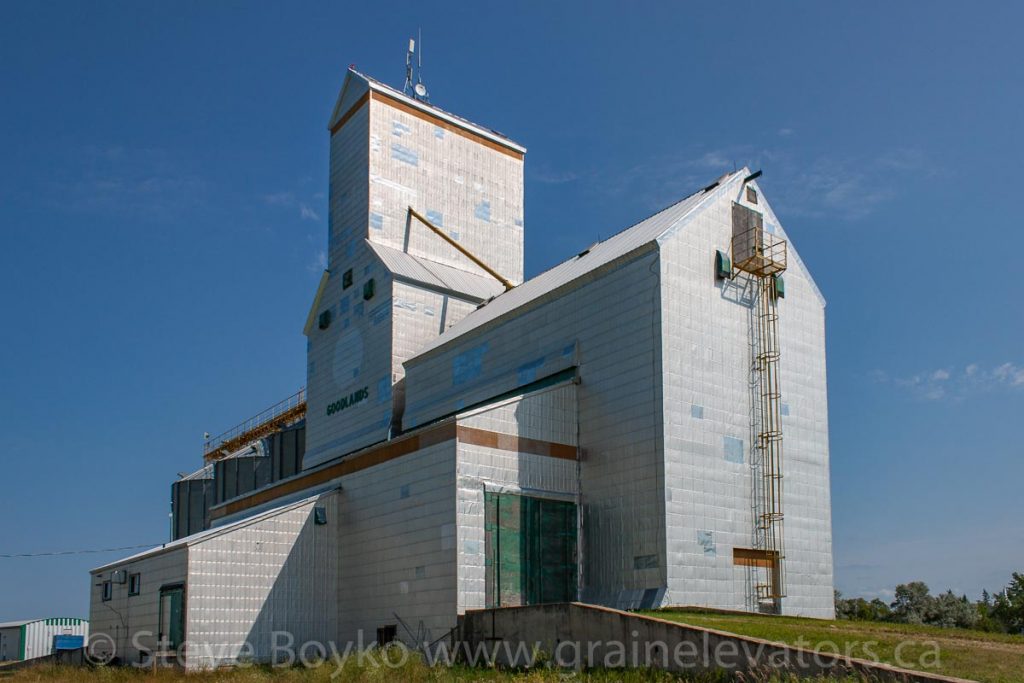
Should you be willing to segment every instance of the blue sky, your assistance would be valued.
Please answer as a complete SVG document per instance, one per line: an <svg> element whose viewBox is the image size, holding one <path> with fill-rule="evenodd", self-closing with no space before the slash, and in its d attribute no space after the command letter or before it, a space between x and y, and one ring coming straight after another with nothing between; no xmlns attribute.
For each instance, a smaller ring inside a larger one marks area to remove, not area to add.
<svg viewBox="0 0 1024 683"><path fill-rule="evenodd" d="M1014 3L508 3L43 3L0 4L0 294L3 311L0 362L0 426L4 435L0 484L0 555L161 543L168 535L169 483L199 465L203 431L218 432L292 393L304 383L304 319L319 276L326 239L327 120L348 64L400 87L406 39L422 26L425 77L435 104L506 133L526 145L527 273L531 276L744 163L765 171L761 184L829 302L827 310L836 582L844 593L888 597L895 583L915 579L968 594L1001 587L1024 563L1020 497L1024 455L1019 428L1024 408L1024 295L1016 251L1021 229L1017 164L1024 150L1019 32L1024 10ZM0 619L87 613L88 569L125 553L0 559Z"/></svg>

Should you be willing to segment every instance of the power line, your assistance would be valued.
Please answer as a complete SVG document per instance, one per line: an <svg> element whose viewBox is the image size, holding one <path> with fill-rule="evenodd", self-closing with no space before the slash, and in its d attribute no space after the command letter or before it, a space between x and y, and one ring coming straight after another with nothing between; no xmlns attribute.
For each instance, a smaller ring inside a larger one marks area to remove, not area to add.
<svg viewBox="0 0 1024 683"><path fill-rule="evenodd" d="M155 547L162 544L148 544L110 548L44 552L34 553L8 554L0 554L0 559L23 558L53 556L61 556L87 554L93 554Z"/></svg>

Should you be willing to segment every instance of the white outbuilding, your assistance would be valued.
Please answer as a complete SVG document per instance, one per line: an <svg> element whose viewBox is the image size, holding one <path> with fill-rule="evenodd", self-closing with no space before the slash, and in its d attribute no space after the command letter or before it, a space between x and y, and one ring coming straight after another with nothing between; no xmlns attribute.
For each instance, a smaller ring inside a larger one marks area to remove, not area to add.
<svg viewBox="0 0 1024 683"><path fill-rule="evenodd" d="M85 619L70 617L57 617L53 618L24 620L0 623L0 661L23 661L47 656L54 653L57 649L73 649L85 646L89 633L89 622Z"/></svg>

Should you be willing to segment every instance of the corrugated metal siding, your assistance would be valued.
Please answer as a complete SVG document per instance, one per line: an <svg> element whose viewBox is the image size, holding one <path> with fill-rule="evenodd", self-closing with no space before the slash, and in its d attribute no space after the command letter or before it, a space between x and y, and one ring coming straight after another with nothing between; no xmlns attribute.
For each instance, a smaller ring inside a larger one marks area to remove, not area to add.
<svg viewBox="0 0 1024 683"><path fill-rule="evenodd" d="M606 240L593 245L587 253L570 259L499 296L469 316L445 334L425 347L416 358L411 359L410 363L416 363L423 356L461 336L540 300L565 286L653 241L660 235L684 218L711 193L702 190L670 207Z"/></svg>
<svg viewBox="0 0 1024 683"><path fill-rule="evenodd" d="M407 418L410 424L421 424L487 397L492 397L568 366L579 365L580 381L578 389L580 444L586 454L580 466L584 522L582 557L586 568L582 599L618 607L637 607L646 590L665 586L664 567L634 568L635 558L664 554L665 535L660 358L660 288L657 251L647 251L587 278L579 286L546 303L502 320L500 324L467 334L429 356L407 364Z"/></svg>
<svg viewBox="0 0 1024 683"><path fill-rule="evenodd" d="M374 98L370 103L370 139L369 143L370 211L368 237L373 242L483 277L488 277L482 269L418 221L408 216L410 205L485 263L515 284L523 279L523 161L446 130L430 122Z"/></svg>
<svg viewBox="0 0 1024 683"><path fill-rule="evenodd" d="M289 631L299 645L308 641L323 642L335 634L339 607L337 601L338 592L339 530L343 522L339 509L337 492L331 492L248 523L236 525L226 533L218 534L193 545L189 551L187 635L189 642L198 646L188 661L188 669L207 668L234 663L247 642L256 661L270 660L274 631ZM313 507L326 507L327 525L316 525L313 518Z"/></svg>
<svg viewBox="0 0 1024 683"><path fill-rule="evenodd" d="M52 618L31 622L25 625L22 630L24 636L23 659L32 659L52 654L54 635L71 635L82 636L87 640L89 636L89 621L78 618Z"/></svg>
<svg viewBox="0 0 1024 683"><path fill-rule="evenodd" d="M458 453L457 508L458 612L486 606L485 492L508 492L561 498L576 501L578 493L577 462L526 453L519 453L460 442ZM577 423L576 385L571 384L550 388L472 411L458 417L458 425L545 441L576 445Z"/></svg>
<svg viewBox="0 0 1024 683"><path fill-rule="evenodd" d="M92 572L90 578L90 626L97 643L96 655L104 655L113 647L115 654L125 663L142 661L142 654L135 643L150 651L157 650L159 599L160 586L187 582L188 545L185 541L167 544L167 550L153 551L113 563ZM112 600L102 601L102 582L110 578L113 570L122 570L129 574L139 573L141 578L139 595L128 596L128 583L112 585ZM137 640L133 644L133 637L137 635Z"/></svg>
<svg viewBox="0 0 1024 683"><path fill-rule="evenodd" d="M750 312L741 289L745 278L717 283L712 273L715 249L728 251L732 231L731 208L742 187L738 181L681 229L661 240L663 380L665 388L665 464L668 547L666 559L668 580L664 603L755 610L747 568L733 565L732 548L752 546L750 431ZM787 298L780 302L781 383L782 401L791 408L783 419L785 457L784 494L787 596L783 601L784 614L830 618L833 614L832 569L823 302L802 264L791 260L787 273ZM765 222L782 231L763 194L757 208L765 212ZM728 457L725 442L739 445L740 458Z"/></svg>
<svg viewBox="0 0 1024 683"><path fill-rule="evenodd" d="M363 642L373 641L378 627L397 624L396 614L418 634L417 639L431 642L444 636L456 623L457 600L456 579L456 498L455 493L456 441L450 440L345 477L342 481L341 514L340 606L339 643L355 642L362 632ZM399 638L409 643L410 635L399 626Z"/></svg>

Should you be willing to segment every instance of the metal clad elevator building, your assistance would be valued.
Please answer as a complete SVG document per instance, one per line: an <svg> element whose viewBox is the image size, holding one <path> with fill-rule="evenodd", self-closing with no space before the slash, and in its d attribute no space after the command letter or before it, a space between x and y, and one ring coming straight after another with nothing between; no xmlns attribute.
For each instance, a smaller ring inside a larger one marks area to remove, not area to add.
<svg viewBox="0 0 1024 683"><path fill-rule="evenodd" d="M268 656L274 630L321 641L435 640L446 635L466 609L577 600L627 609L688 605L832 618L833 598L824 300L749 169L729 173L665 209L524 282L523 146L350 69L331 118L328 265L307 316L308 362L303 414L296 404L208 449L206 467L176 484L175 499L188 500L171 543L92 571L92 630L109 634L124 661L188 642L187 666L197 668ZM132 643L126 623L153 633Z"/></svg>

